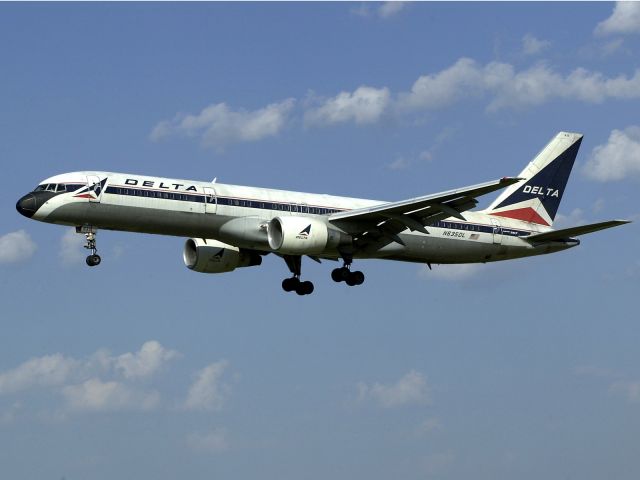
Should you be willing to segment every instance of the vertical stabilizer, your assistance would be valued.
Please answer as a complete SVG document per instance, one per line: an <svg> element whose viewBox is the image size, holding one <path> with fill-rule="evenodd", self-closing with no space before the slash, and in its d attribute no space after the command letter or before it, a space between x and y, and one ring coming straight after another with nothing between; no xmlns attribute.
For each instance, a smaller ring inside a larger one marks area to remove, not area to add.
<svg viewBox="0 0 640 480"><path fill-rule="evenodd" d="M551 226L554 220L583 137L580 133L559 132L518 176L524 180L507 188L490 206L485 212L491 215L510 218L546 226Z"/></svg>

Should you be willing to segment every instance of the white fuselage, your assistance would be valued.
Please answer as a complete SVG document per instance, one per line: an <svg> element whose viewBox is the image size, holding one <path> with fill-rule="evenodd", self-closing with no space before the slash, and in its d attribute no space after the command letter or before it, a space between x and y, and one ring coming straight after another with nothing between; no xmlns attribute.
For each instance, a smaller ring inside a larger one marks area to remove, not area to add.
<svg viewBox="0 0 640 480"><path fill-rule="evenodd" d="M265 225L274 217L297 216L312 217L328 223L328 217L334 213L387 203L381 201L203 182L107 172L74 172L56 176L43 181L41 185L69 185L37 207L31 218L50 223L75 226L90 226L100 229L214 239L242 248L270 252ZM457 218L448 218L427 226L428 234L406 230L398 235L404 244L393 241L375 251L354 252L354 258L381 258L424 263L467 263L495 261L554 252L573 246L578 243L558 243L535 246L522 238L531 234L551 230L535 224L491 215L478 211L464 213L464 221ZM339 250L332 247L316 256L326 258L341 257ZM92 185L100 187L89 192L78 193Z"/></svg>

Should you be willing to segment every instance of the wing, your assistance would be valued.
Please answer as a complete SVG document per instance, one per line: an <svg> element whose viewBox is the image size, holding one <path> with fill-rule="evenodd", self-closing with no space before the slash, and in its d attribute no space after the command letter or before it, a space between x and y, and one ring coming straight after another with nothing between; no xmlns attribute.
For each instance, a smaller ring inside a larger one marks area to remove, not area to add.
<svg viewBox="0 0 640 480"><path fill-rule="evenodd" d="M569 239L573 237L590 233L609 228L625 224L631 222L626 220L612 220L610 221L602 222L564 229L551 231L539 234L535 234L527 237L525 239L532 242L561 241Z"/></svg>
<svg viewBox="0 0 640 480"><path fill-rule="evenodd" d="M478 203L476 198L519 182L519 178L505 177L501 179L476 185L396 202L385 203L380 205L336 213L329 216L328 221L354 236L354 242L357 249L376 249L394 241L403 245L405 244L397 234L407 229L428 234L426 227L435 222L452 216L464 220L462 213L475 207Z"/></svg>

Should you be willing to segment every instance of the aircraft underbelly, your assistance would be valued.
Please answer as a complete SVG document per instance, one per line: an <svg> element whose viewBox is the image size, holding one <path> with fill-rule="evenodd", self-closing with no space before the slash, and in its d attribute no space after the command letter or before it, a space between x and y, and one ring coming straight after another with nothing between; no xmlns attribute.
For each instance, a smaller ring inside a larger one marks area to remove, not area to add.
<svg viewBox="0 0 640 480"><path fill-rule="evenodd" d="M55 223L61 223L71 225L78 225L89 224L101 229L125 231L186 237L212 238L225 220L225 217L185 211L169 211L162 209L148 208L108 204L104 202L100 204L78 203L66 204L56 209L46 220Z"/></svg>

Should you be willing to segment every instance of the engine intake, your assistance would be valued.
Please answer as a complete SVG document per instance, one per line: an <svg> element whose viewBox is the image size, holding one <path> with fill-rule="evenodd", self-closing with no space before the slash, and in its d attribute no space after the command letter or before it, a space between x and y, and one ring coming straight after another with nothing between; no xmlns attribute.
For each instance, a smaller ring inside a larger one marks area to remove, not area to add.
<svg viewBox="0 0 640 480"><path fill-rule="evenodd" d="M219 241L210 239L199 239L191 238L186 241L183 252L183 258L185 265L190 269L202 273L223 273L232 271L238 268L261 265L262 261L262 257L257 253L241 250L237 247L223 243Z"/></svg>
<svg viewBox="0 0 640 480"><path fill-rule="evenodd" d="M274 217L268 224L267 230L269 247L278 253L299 255L310 255L323 253L329 248L348 243L351 239L348 235L328 227L326 223L318 219L300 216Z"/></svg>

